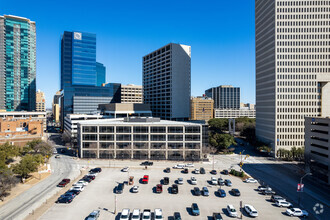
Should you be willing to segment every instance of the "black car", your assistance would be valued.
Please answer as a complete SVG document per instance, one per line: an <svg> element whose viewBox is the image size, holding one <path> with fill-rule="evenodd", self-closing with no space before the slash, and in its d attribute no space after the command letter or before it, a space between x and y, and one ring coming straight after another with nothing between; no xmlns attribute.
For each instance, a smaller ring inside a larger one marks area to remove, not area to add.
<svg viewBox="0 0 330 220"><path fill-rule="evenodd" d="M93 180L90 178L86 177L85 176L82 180L87 182L89 183Z"/></svg>
<svg viewBox="0 0 330 220"><path fill-rule="evenodd" d="M232 195L236 196L240 196L240 191L237 189L235 188L231 190L232 194Z"/></svg>
<svg viewBox="0 0 330 220"><path fill-rule="evenodd" d="M202 166L200 169L200 174L205 174L205 170Z"/></svg>
<svg viewBox="0 0 330 220"><path fill-rule="evenodd" d="M193 192L194 190L194 195L196 196L200 196L201 195L201 191L200 190L198 187L194 187Z"/></svg>
<svg viewBox="0 0 330 220"><path fill-rule="evenodd" d="M178 185L177 184L173 184L171 188L171 193L174 194L178 194Z"/></svg>
<svg viewBox="0 0 330 220"><path fill-rule="evenodd" d="M116 188L116 193L119 194L123 193L124 185L123 183L119 183L117 187Z"/></svg>
<svg viewBox="0 0 330 220"><path fill-rule="evenodd" d="M226 175L230 174L229 173L229 171L227 170L223 170L223 174Z"/></svg>
<svg viewBox="0 0 330 220"><path fill-rule="evenodd" d="M169 177L164 177L163 181L163 185L168 185L169 183Z"/></svg>
<svg viewBox="0 0 330 220"><path fill-rule="evenodd" d="M164 172L169 173L171 172L171 170L168 166L164 171Z"/></svg>
<svg viewBox="0 0 330 220"><path fill-rule="evenodd" d="M140 164L141 165L148 166L152 166L153 164L153 162L149 161L145 161Z"/></svg>
<svg viewBox="0 0 330 220"><path fill-rule="evenodd" d="M81 191L80 190L76 190L72 189L72 190L67 191L70 192L71 192L77 195L79 195Z"/></svg>
<svg viewBox="0 0 330 220"><path fill-rule="evenodd" d="M60 197L56 202L57 203L71 203L73 199L71 196L62 196L64 197Z"/></svg>
<svg viewBox="0 0 330 220"><path fill-rule="evenodd" d="M94 168L89 171L91 173L99 173L103 170L100 168Z"/></svg>
<svg viewBox="0 0 330 220"><path fill-rule="evenodd" d="M220 213L213 213L213 218L211 219L216 220L223 220L223 219Z"/></svg>
<svg viewBox="0 0 330 220"><path fill-rule="evenodd" d="M216 170L212 170L209 172L213 175L216 175L217 173L217 171Z"/></svg>
<svg viewBox="0 0 330 220"><path fill-rule="evenodd" d="M186 167L182 172L186 174L190 173L189 172L189 171Z"/></svg>
<svg viewBox="0 0 330 220"><path fill-rule="evenodd" d="M179 212L174 212L174 220L182 220L181 215Z"/></svg>

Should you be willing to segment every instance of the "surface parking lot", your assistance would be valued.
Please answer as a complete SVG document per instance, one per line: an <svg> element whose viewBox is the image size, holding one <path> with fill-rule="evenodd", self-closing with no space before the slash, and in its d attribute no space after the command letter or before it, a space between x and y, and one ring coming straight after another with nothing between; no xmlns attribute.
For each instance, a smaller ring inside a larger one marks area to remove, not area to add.
<svg viewBox="0 0 330 220"><path fill-rule="evenodd" d="M103 168L103 171L89 184L85 188L70 204L54 204L40 219L46 220L55 219L84 219L94 210L101 210L99 219L118 219L122 209L129 208L132 212L136 207L142 211L150 208L152 212L156 208L161 208L163 211L164 219L172 219L173 212L180 212L183 219L212 219L211 217L214 212L220 212L224 219L232 219L225 210L228 203L233 205L238 212L241 200L243 204L252 204L257 210L259 215L256 219L299 219L297 218L284 215L286 208L281 208L274 206L270 200L270 196L265 196L258 193L255 189L260 185L257 183L245 183L240 179L236 177L227 175L221 175L222 179L230 179L233 184L233 187L223 186L220 187L226 191L227 196L221 199L216 192L220 186L213 186L208 182L212 176L219 178L220 174L212 175L209 173L210 169L201 164L195 164L195 168L205 167L206 169L206 174L194 174L190 172L195 169L189 167L189 173L185 174L181 173L182 170L171 168L171 173L163 173L164 168L150 166L146 171L143 166L139 167L130 167L129 172L121 172L121 168ZM119 182L128 181L128 176L134 176L134 185L139 185L139 193L134 193L130 192L132 185L126 185L122 194L116 194L114 190ZM208 197L200 196L195 196L192 191L195 186L202 187L207 186L210 194ZM169 187L180 177L184 178L184 184L179 186L179 194L171 194ZM169 185L164 185L162 193L156 194L153 189L164 177L169 177L170 181ZM197 203L200 210L200 216L192 216L190 207L192 203ZM228 192L233 188L238 188L242 195L238 197L233 196ZM143 175L149 175L149 184L143 184L139 182ZM197 185L191 185L189 180L193 175L197 180ZM117 205L116 214L113 213L115 209L115 195L117 200ZM243 212L243 219L250 219L244 211ZM168 163L168 167L173 166L173 163ZM240 212L237 213L240 217Z"/></svg>

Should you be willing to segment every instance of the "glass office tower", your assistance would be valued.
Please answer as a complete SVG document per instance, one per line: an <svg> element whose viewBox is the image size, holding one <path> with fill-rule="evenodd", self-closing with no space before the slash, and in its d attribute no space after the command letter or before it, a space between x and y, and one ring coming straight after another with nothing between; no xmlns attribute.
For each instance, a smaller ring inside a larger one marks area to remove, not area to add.
<svg viewBox="0 0 330 220"><path fill-rule="evenodd" d="M104 84L106 80L106 68L102 63L96 62L96 68L97 82L97 86L102 86L102 84Z"/></svg>
<svg viewBox="0 0 330 220"><path fill-rule="evenodd" d="M120 96L121 84L108 84L110 86L102 87L97 84L96 45L96 34L77 32L71 32L65 31L61 39L61 88L62 92L61 105L61 122L63 127L64 117L68 114L89 114L97 111L98 104L105 104L113 102L120 102Z"/></svg>
<svg viewBox="0 0 330 220"><path fill-rule="evenodd" d="M35 22L28 20L30 19L9 15L0 16L0 94L0 109L10 111L31 111L35 110L36 102L36 31Z"/></svg>

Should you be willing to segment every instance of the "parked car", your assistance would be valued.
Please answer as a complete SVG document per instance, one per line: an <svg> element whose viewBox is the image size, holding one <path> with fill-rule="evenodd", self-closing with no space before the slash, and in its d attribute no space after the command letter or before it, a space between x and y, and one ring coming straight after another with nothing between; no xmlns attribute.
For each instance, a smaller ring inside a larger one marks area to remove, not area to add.
<svg viewBox="0 0 330 220"><path fill-rule="evenodd" d="M221 178L218 178L218 184L221 186L225 185L225 181Z"/></svg>
<svg viewBox="0 0 330 220"><path fill-rule="evenodd" d="M85 220L97 220L100 214L100 210L95 210L93 211L87 216Z"/></svg>
<svg viewBox="0 0 330 220"><path fill-rule="evenodd" d="M266 190L262 191L262 194L267 195L273 195L277 194L273 191L269 190Z"/></svg>
<svg viewBox="0 0 330 220"><path fill-rule="evenodd" d="M154 212L154 219L157 220L163 220L164 219L163 216L162 209L158 208L159 209L155 209Z"/></svg>
<svg viewBox="0 0 330 220"><path fill-rule="evenodd" d="M183 178L178 178L177 183L181 185L183 184Z"/></svg>
<svg viewBox="0 0 330 220"><path fill-rule="evenodd" d="M76 182L77 183L75 183L71 186L77 187L75 186L80 187L84 187L85 185L81 183Z"/></svg>
<svg viewBox="0 0 330 220"><path fill-rule="evenodd" d="M56 159L61 157L59 156L61 155L56 155L55 157ZM56 153L57 153L57 152L56 151Z"/></svg>
<svg viewBox="0 0 330 220"><path fill-rule="evenodd" d="M209 172L213 175L216 175L217 173L217 171L216 170L212 170Z"/></svg>
<svg viewBox="0 0 330 220"><path fill-rule="evenodd" d="M152 166L153 164L153 162L149 161L145 161L140 164L141 165L148 166Z"/></svg>
<svg viewBox="0 0 330 220"><path fill-rule="evenodd" d="M186 168L181 172L187 174L189 173L189 170Z"/></svg>
<svg viewBox="0 0 330 220"><path fill-rule="evenodd" d="M103 170L102 169L98 167L99 168L94 168L89 171L90 172L95 173L99 173Z"/></svg>
<svg viewBox="0 0 330 220"><path fill-rule="evenodd" d="M168 185L169 183L169 177L164 177L163 182L164 185Z"/></svg>
<svg viewBox="0 0 330 220"><path fill-rule="evenodd" d="M129 171L129 167L124 167L124 169L123 167L121 171L124 172L128 172Z"/></svg>
<svg viewBox="0 0 330 220"><path fill-rule="evenodd" d="M123 209L120 216L120 220L129 220L130 212L130 210L128 209Z"/></svg>
<svg viewBox="0 0 330 220"><path fill-rule="evenodd" d="M170 173L171 171L170 167L168 167L164 170L166 173Z"/></svg>
<svg viewBox="0 0 330 220"><path fill-rule="evenodd" d="M143 211L142 218L144 220L151 220L151 210L150 209L146 209Z"/></svg>
<svg viewBox="0 0 330 220"><path fill-rule="evenodd" d="M194 190L194 195L196 196L200 196L201 195L201 191L200 191L199 187L194 187L193 192Z"/></svg>
<svg viewBox="0 0 330 220"><path fill-rule="evenodd" d="M232 186L232 182L228 179L225 179L225 185L228 186Z"/></svg>
<svg viewBox="0 0 330 220"><path fill-rule="evenodd" d="M71 188L70 187L70 192L72 190L76 190L83 191L84 189L84 187L82 186L75 186Z"/></svg>
<svg viewBox="0 0 330 220"><path fill-rule="evenodd" d="M187 167L194 167L194 164L190 163L188 163L184 166Z"/></svg>
<svg viewBox="0 0 330 220"><path fill-rule="evenodd" d="M148 184L149 178L149 176L148 175L144 175L142 180L142 184Z"/></svg>
<svg viewBox="0 0 330 220"><path fill-rule="evenodd" d="M163 189L162 184L157 184L156 187L156 193L162 193Z"/></svg>
<svg viewBox="0 0 330 220"><path fill-rule="evenodd" d="M248 215L252 217L256 217L258 216L258 212L257 211L252 205L246 204L244 206L244 210L246 211Z"/></svg>
<svg viewBox="0 0 330 220"><path fill-rule="evenodd" d="M123 193L124 188L124 184L123 183L119 183L117 187L116 188L116 193L119 194Z"/></svg>
<svg viewBox="0 0 330 220"><path fill-rule="evenodd" d="M222 174L223 173L225 175L229 175L229 172L227 169L223 170Z"/></svg>
<svg viewBox="0 0 330 220"><path fill-rule="evenodd" d="M200 214L200 211L198 205L196 203L192 203L191 207L192 211L192 215L197 216L201 215Z"/></svg>
<svg viewBox="0 0 330 220"><path fill-rule="evenodd" d="M237 211L236 210L233 205L230 204L226 206L228 207L226 208L228 212L229 216L233 217L237 217L238 215Z"/></svg>
<svg viewBox="0 0 330 220"><path fill-rule="evenodd" d="M128 185L129 183L129 185L133 185L134 183L134 176L130 176L129 179Z"/></svg>
<svg viewBox="0 0 330 220"><path fill-rule="evenodd" d="M252 178L248 178L244 180L244 182L249 183L257 183L258 181Z"/></svg>
<svg viewBox="0 0 330 220"><path fill-rule="evenodd" d="M179 212L174 212L174 220L182 220L181 215Z"/></svg>
<svg viewBox="0 0 330 220"><path fill-rule="evenodd" d="M94 180L95 179L95 175L88 175L90 174L86 175L85 174L84 179L89 179Z"/></svg>
<svg viewBox="0 0 330 220"><path fill-rule="evenodd" d="M205 196L209 196L209 191L207 187L203 187L202 190L202 195Z"/></svg>
<svg viewBox="0 0 330 220"><path fill-rule="evenodd" d="M91 178L83 177L83 179L82 180L89 183L93 180Z"/></svg>
<svg viewBox="0 0 330 220"><path fill-rule="evenodd" d="M217 179L215 177L211 177L211 184L213 185L217 185L218 183Z"/></svg>
<svg viewBox="0 0 330 220"><path fill-rule="evenodd" d="M196 185L197 183L197 181L195 177L191 177L191 180L190 181L192 185Z"/></svg>
<svg viewBox="0 0 330 220"><path fill-rule="evenodd" d="M272 189L272 188L265 186L258 186L258 189L256 190L261 191L267 190L271 191Z"/></svg>
<svg viewBox="0 0 330 220"><path fill-rule="evenodd" d="M226 193L225 190L221 189L218 189L219 196L222 197L226 197Z"/></svg>
<svg viewBox="0 0 330 220"><path fill-rule="evenodd" d="M200 174L205 174L205 170L202 166L200 169Z"/></svg>
<svg viewBox="0 0 330 220"><path fill-rule="evenodd" d="M57 186L60 187L64 187L69 183L67 182L62 180Z"/></svg>
<svg viewBox="0 0 330 220"><path fill-rule="evenodd" d="M200 172L200 170L196 168L194 171L195 174L199 174Z"/></svg>
<svg viewBox="0 0 330 220"><path fill-rule="evenodd" d="M288 202L285 200L278 200L275 202L275 206L276 205L279 207L284 207L291 208L294 206L289 202Z"/></svg>
<svg viewBox="0 0 330 220"><path fill-rule="evenodd" d="M183 164L178 164L173 167L175 169L184 169L185 165Z"/></svg>
<svg viewBox="0 0 330 220"><path fill-rule="evenodd" d="M178 194L178 185L177 184L173 184L171 188L171 193L174 194Z"/></svg>
<svg viewBox="0 0 330 220"><path fill-rule="evenodd" d="M133 186L131 189L133 193L138 193L139 191L139 186Z"/></svg>
<svg viewBox="0 0 330 220"><path fill-rule="evenodd" d="M286 200L284 198L278 195L272 195L271 197L271 201L274 202L276 202L278 200Z"/></svg>
<svg viewBox="0 0 330 220"><path fill-rule="evenodd" d="M214 217L211 219L216 220L223 220L223 219L220 213L213 213L212 217Z"/></svg>
<svg viewBox="0 0 330 220"><path fill-rule="evenodd" d="M81 191L79 190L70 190L67 192L71 192L75 194L75 195L79 195Z"/></svg>
<svg viewBox="0 0 330 220"><path fill-rule="evenodd" d="M68 191L62 196L70 196L68 197L72 196L70 197L75 198L77 194L73 192L69 191Z"/></svg>
<svg viewBox="0 0 330 220"><path fill-rule="evenodd" d="M70 183L70 179L68 178L64 179L61 180L68 183Z"/></svg>
<svg viewBox="0 0 330 220"><path fill-rule="evenodd" d="M55 202L58 203L71 203L73 200L74 199L70 196L65 196L58 198L59 199Z"/></svg>
<svg viewBox="0 0 330 220"><path fill-rule="evenodd" d="M83 179L82 179L78 181L77 184L81 184L85 186L88 185L88 182Z"/></svg>
<svg viewBox="0 0 330 220"><path fill-rule="evenodd" d="M240 196L240 191L238 189L234 188L231 190L232 195L236 196Z"/></svg>
<svg viewBox="0 0 330 220"><path fill-rule="evenodd" d="M138 209L134 209L132 212L131 220L140 220L140 210Z"/></svg>
<svg viewBox="0 0 330 220"><path fill-rule="evenodd" d="M302 210L298 208L289 208L291 209L287 209L286 212L287 215L293 217L291 216L302 217L308 217L308 212L304 210Z"/></svg>

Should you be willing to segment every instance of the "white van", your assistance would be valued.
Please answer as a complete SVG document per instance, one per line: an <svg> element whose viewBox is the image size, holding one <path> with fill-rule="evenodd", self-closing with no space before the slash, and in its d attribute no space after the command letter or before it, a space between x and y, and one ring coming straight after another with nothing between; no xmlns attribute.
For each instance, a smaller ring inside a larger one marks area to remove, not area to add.
<svg viewBox="0 0 330 220"><path fill-rule="evenodd" d="M257 217L258 216L258 212L257 211L252 205L246 204L244 206L245 211L249 214L249 216L253 217Z"/></svg>

